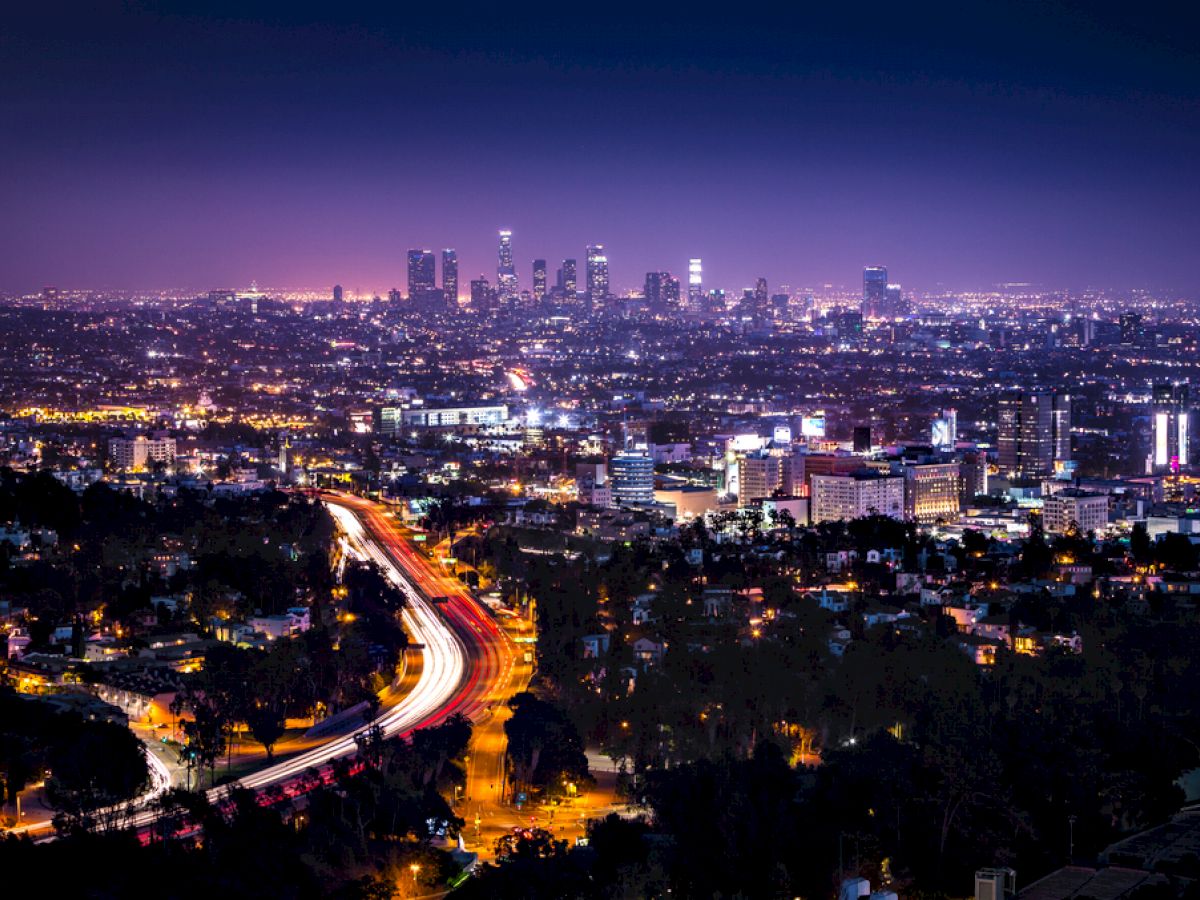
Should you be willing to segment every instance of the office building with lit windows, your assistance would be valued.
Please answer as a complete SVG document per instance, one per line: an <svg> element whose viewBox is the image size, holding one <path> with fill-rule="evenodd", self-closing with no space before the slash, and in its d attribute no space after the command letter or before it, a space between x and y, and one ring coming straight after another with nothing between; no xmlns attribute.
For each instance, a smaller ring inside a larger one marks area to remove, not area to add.
<svg viewBox="0 0 1200 900"><path fill-rule="evenodd" d="M1010 478L1028 478L1045 476L1053 473L1055 461L1065 461L1071 459L1071 399L1069 394L1048 390L1010 391L1000 396L998 414L998 458L1001 474Z"/></svg>
<svg viewBox="0 0 1200 900"><path fill-rule="evenodd" d="M428 300L433 294L437 293L435 262L434 254L428 250L410 249L407 254L407 261L408 293L411 300Z"/></svg>
<svg viewBox="0 0 1200 900"><path fill-rule="evenodd" d="M628 450L616 454L610 459L608 469L612 501L615 506L651 504L654 500L654 463L652 458L644 452Z"/></svg>
<svg viewBox="0 0 1200 900"><path fill-rule="evenodd" d="M609 275L608 260L602 244L587 246L587 292L589 304L594 308L603 303L609 296Z"/></svg>
<svg viewBox="0 0 1200 900"><path fill-rule="evenodd" d="M1189 464L1190 446L1190 429L1189 387L1188 383L1161 383L1153 385L1152 398L1153 445L1151 464L1152 472L1178 472L1180 468Z"/></svg>
<svg viewBox="0 0 1200 900"><path fill-rule="evenodd" d="M443 297L447 306L452 309L458 306L458 263L456 250L452 248L447 248L442 250L442 285Z"/></svg>

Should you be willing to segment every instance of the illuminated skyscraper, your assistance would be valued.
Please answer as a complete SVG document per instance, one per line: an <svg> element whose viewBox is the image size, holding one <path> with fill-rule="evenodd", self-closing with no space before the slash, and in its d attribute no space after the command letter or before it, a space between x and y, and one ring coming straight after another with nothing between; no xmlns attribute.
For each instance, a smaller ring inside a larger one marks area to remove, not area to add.
<svg viewBox="0 0 1200 900"><path fill-rule="evenodd" d="M608 261L602 244L587 246L587 291L589 304L594 308L609 297L609 278Z"/></svg>
<svg viewBox="0 0 1200 900"><path fill-rule="evenodd" d="M484 310L494 308L496 296L489 282L482 274L478 279L470 280L470 303L472 308L476 310Z"/></svg>
<svg viewBox="0 0 1200 900"><path fill-rule="evenodd" d="M864 318L878 318L884 316L887 303L888 283L887 267L877 266L864 267L863 276L863 288L861 312Z"/></svg>
<svg viewBox="0 0 1200 900"><path fill-rule="evenodd" d="M665 312L671 304L670 297L672 293L671 286L674 282L675 303L678 299L678 282L667 272L647 272L645 277L644 296L648 308L653 312L658 313Z"/></svg>
<svg viewBox="0 0 1200 900"><path fill-rule="evenodd" d="M612 501L615 506L648 504L654 501L654 461L646 453L633 450L626 450L614 455L609 462L609 473L612 486Z"/></svg>
<svg viewBox="0 0 1200 900"><path fill-rule="evenodd" d="M546 260L542 259L538 259L533 261L533 300L539 303L544 299L546 292Z"/></svg>
<svg viewBox="0 0 1200 900"><path fill-rule="evenodd" d="M703 289L702 262L701 258L690 258L688 272L688 311L697 315L704 311L705 297Z"/></svg>
<svg viewBox="0 0 1200 900"><path fill-rule="evenodd" d="M429 299L430 295L436 292L436 271L434 254L428 250L416 250L410 249L407 254L408 268L408 291L410 299L422 301Z"/></svg>
<svg viewBox="0 0 1200 900"><path fill-rule="evenodd" d="M957 411L951 407L942 410L942 415L934 420L932 428L932 444L935 449L953 449L957 441Z"/></svg>
<svg viewBox="0 0 1200 900"><path fill-rule="evenodd" d="M1185 383L1162 383L1153 385L1152 397L1153 439L1152 472L1175 472L1189 463L1190 445L1190 433L1189 385Z"/></svg>
<svg viewBox="0 0 1200 900"><path fill-rule="evenodd" d="M577 298L577 261L573 259L563 259L559 274L559 286L562 291L565 301L572 304Z"/></svg>
<svg viewBox="0 0 1200 900"><path fill-rule="evenodd" d="M903 313L902 286L897 283L889 283L886 287L886 295L885 304L882 317L887 318L895 318Z"/></svg>
<svg viewBox="0 0 1200 900"><path fill-rule="evenodd" d="M519 285L513 261L512 250L512 232L507 230L501 230L499 234L499 240L497 278L497 294L500 300L504 301L511 300L519 295Z"/></svg>
<svg viewBox="0 0 1200 900"><path fill-rule="evenodd" d="M1070 430L1071 424L1071 399L1069 395L1046 390L1008 392L1000 397L998 420L999 467L1006 477L1038 477L1052 474L1056 460L1069 460L1071 456Z"/></svg>
<svg viewBox="0 0 1200 900"><path fill-rule="evenodd" d="M456 250L452 248L447 248L442 251L442 273L443 295L446 305L452 309L458 306L458 264Z"/></svg>

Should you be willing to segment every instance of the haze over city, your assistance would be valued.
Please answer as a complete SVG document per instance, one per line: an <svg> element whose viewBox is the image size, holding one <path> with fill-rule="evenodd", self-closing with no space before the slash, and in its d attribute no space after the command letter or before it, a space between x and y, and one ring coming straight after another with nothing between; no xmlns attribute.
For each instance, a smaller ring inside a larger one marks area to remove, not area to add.
<svg viewBox="0 0 1200 900"><path fill-rule="evenodd" d="M789 900L1199 900L1200 863L1200 309L1196 278L1200 72L1196 9L1062 2L799 5L395 5L382 11L344 5L104 1L19 5L0 27L0 855L5 898L376 900Z"/></svg>
<svg viewBox="0 0 1200 900"><path fill-rule="evenodd" d="M12 11L0 42L0 97L9 136L0 152L0 182L9 212L0 225L0 289L21 294L44 286L165 290L263 285L304 290L338 282L367 294L398 286L407 247L458 247L464 274L490 271L494 229L512 228L520 260L577 256L586 243L607 245L618 291L636 289L650 268L679 269L692 255L706 258L713 283L739 290L760 274L799 288L854 284L863 263L890 263L917 290L976 290L1014 281L1046 288L1192 289L1190 251L1200 206L1194 174L1200 77L1193 48L1194 12L1153 17L1091 4L936 4L917 15L904 6L697 9L539 6L353 11L303 4L108 3L26 5Z"/></svg>

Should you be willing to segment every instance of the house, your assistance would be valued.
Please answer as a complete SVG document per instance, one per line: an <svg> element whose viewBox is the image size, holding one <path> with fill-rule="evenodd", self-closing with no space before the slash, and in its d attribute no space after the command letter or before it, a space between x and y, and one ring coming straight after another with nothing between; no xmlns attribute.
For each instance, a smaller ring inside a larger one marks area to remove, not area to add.
<svg viewBox="0 0 1200 900"><path fill-rule="evenodd" d="M958 647L978 666L989 666L994 665L1000 648L1005 645L1002 641L974 634L963 634L957 640Z"/></svg>
<svg viewBox="0 0 1200 900"><path fill-rule="evenodd" d="M845 628L836 628L831 633L827 640L827 645L831 653L836 657L841 658L852 641L851 634L849 630Z"/></svg>
<svg viewBox="0 0 1200 900"><path fill-rule="evenodd" d="M661 663L667 648L666 641L657 641L643 637L633 642L632 647L634 656L642 665L644 669Z"/></svg>
<svg viewBox="0 0 1200 900"><path fill-rule="evenodd" d="M874 606L861 614L866 628L870 628L882 624L893 624L902 619L908 618L910 614L905 610L896 607L885 605Z"/></svg>
<svg viewBox="0 0 1200 900"><path fill-rule="evenodd" d="M608 653L610 648L611 636L606 632L596 634L586 635L580 640L583 646L583 658L598 658Z"/></svg>

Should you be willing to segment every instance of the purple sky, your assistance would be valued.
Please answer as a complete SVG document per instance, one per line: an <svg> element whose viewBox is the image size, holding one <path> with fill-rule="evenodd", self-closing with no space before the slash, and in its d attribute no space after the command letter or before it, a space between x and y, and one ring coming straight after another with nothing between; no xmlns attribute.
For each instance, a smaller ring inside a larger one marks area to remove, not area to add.
<svg viewBox="0 0 1200 900"><path fill-rule="evenodd" d="M532 258L582 257L589 241L607 244L615 288L637 287L648 268L685 272L689 255L704 257L707 283L737 290L764 274L773 286L857 285L863 264L886 263L895 279L917 290L984 287L1003 281L1033 281L1049 287L1153 287L1195 294L1194 255L1200 228L1196 168L1200 79L1194 21L1138 6L1144 16L1041 3L883 7L847 15L746 8L709 18L607 5L519 13L435 10L359 20L300 3L274 9L242 4L109 4L87 14L68 4L22 13L0 33L0 197L0 292L42 287L207 288L248 284L376 290L405 286L404 253L410 247L458 247L462 282L482 271L494 278L496 229L511 227L522 284L528 286Z"/></svg>

